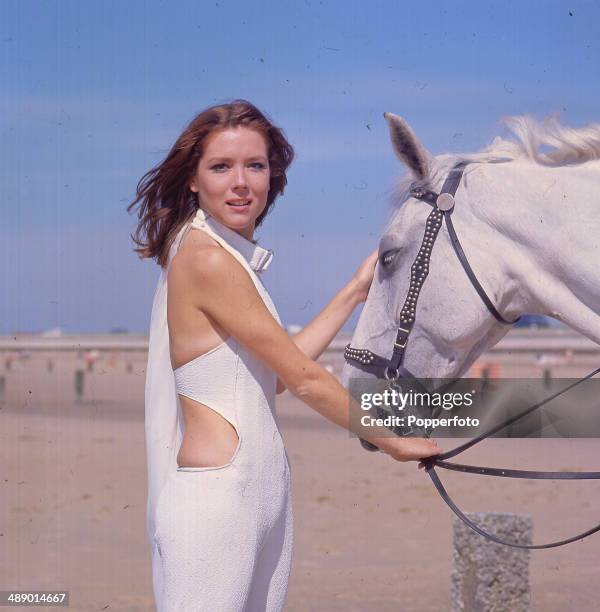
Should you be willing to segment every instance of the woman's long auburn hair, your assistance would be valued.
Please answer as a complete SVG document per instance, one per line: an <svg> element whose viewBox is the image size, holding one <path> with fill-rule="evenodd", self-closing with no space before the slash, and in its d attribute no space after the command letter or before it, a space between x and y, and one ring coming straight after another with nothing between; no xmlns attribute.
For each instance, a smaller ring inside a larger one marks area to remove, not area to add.
<svg viewBox="0 0 600 612"><path fill-rule="evenodd" d="M164 160L145 174L137 185L135 200L126 208L130 213L137 207L139 223L132 237L137 246L135 250L141 258L154 258L163 268L167 264L169 249L180 228L198 209L197 194L191 191L189 183L203 154L203 144L207 136L214 131L241 126L256 130L263 135L267 144L270 172L270 183L266 206L256 221L257 228L270 211L277 197L283 193L287 180L286 172L294 157L294 152L281 129L277 127L254 105L244 100L235 100L230 103L209 107L196 116L181 134Z"/></svg>

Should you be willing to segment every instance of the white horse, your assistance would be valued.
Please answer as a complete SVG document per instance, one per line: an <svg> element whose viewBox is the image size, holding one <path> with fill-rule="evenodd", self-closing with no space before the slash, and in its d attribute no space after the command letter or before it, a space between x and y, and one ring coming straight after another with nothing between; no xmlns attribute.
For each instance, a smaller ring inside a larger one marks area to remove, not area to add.
<svg viewBox="0 0 600 612"><path fill-rule="evenodd" d="M469 163L456 194L452 220L467 258L479 282L501 315L510 322L525 313L549 315L600 344L600 141L600 123L581 129L570 129L553 120L540 123L523 116L506 120L515 140L495 139L487 149L475 154L432 157L420 143L407 123L398 116L386 114L394 150L411 174L400 186L394 200L393 217L381 240L374 279L351 344L389 359L399 325L399 314L407 294L411 267L422 240L430 206L409 195L408 187L412 182L437 192L450 169L461 160ZM418 378L454 378L462 375L482 352L497 343L511 328L494 319L469 280L450 243L447 228L443 223L432 251L428 275L418 300L414 326L407 345L403 365ZM348 363L343 371L343 382L370 376Z"/></svg>

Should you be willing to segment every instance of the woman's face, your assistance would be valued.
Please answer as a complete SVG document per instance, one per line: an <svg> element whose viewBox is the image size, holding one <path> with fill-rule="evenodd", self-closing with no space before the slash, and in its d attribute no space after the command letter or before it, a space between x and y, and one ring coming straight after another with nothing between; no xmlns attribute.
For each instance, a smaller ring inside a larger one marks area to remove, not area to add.
<svg viewBox="0 0 600 612"><path fill-rule="evenodd" d="M252 240L256 220L265 208L270 184L270 173L266 140L258 131L244 127L220 129L208 135L204 142L204 150L190 184L191 190L198 194L199 205L218 221L247 239Z"/></svg>

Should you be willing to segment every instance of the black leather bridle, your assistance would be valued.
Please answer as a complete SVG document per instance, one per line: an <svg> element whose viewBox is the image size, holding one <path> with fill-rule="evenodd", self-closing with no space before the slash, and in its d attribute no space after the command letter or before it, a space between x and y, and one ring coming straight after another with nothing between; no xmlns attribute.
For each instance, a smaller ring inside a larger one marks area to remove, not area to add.
<svg viewBox="0 0 600 612"><path fill-rule="evenodd" d="M518 320L508 321L498 311L476 277L464 253L452 222L452 214L455 202L454 198L462 177L466 164L462 163L455 166L449 173L439 193L412 186L409 195L430 205L432 210L427 219L422 243L411 269L411 278L407 296L400 312L400 320L391 358L385 358L366 349L353 348L349 343L344 350L345 360L354 366L379 378L388 380L391 386L397 386L399 381L409 380L413 384L420 386L417 379L403 364L407 344L415 322L417 304L421 289L428 275L432 249L444 221L451 243L462 266L473 286L489 311L500 324L511 325ZM576 536L547 544L529 545L510 542L482 529L464 514L451 499L435 471L435 467L467 473L511 478L565 480L600 479L600 472L548 472L505 469L459 464L446 461L491 436L600 372L598 368L583 378L469 441L445 453L422 460L425 468L441 497L454 513L470 528L491 541L516 548L543 549L565 545L600 531L600 524ZM361 439L362 445L368 450L377 451L377 447Z"/></svg>

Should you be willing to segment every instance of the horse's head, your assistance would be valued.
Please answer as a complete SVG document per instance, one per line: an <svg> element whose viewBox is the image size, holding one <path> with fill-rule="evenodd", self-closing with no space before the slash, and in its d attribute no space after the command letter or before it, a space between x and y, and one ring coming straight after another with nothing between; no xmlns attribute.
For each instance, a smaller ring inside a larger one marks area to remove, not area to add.
<svg viewBox="0 0 600 612"><path fill-rule="evenodd" d="M398 116L386 113L393 147L397 156L408 167L410 178L399 191L397 207L379 245L379 259L369 294L351 343L352 347L368 350L387 359L391 357L398 330L402 325L402 310L410 289L411 269L423 242L427 219L433 208L411 195L408 185L438 192L450 168L445 158L435 159L423 147L407 123ZM446 226L442 223L431 252L428 275L422 285L414 314L414 322L406 347L402 365L419 378L436 378L455 377L464 373L479 354L508 331L509 326L498 323L478 295L454 252ZM485 290L500 312L504 311L516 289L499 254L491 252L495 248L494 225L481 220L480 200L482 191L477 188L478 205L472 206L463 178L456 194L456 206L452 214L456 228L474 271ZM351 379L371 376L347 362L343 375L345 385ZM475 182L480 184L483 179L478 177Z"/></svg>

